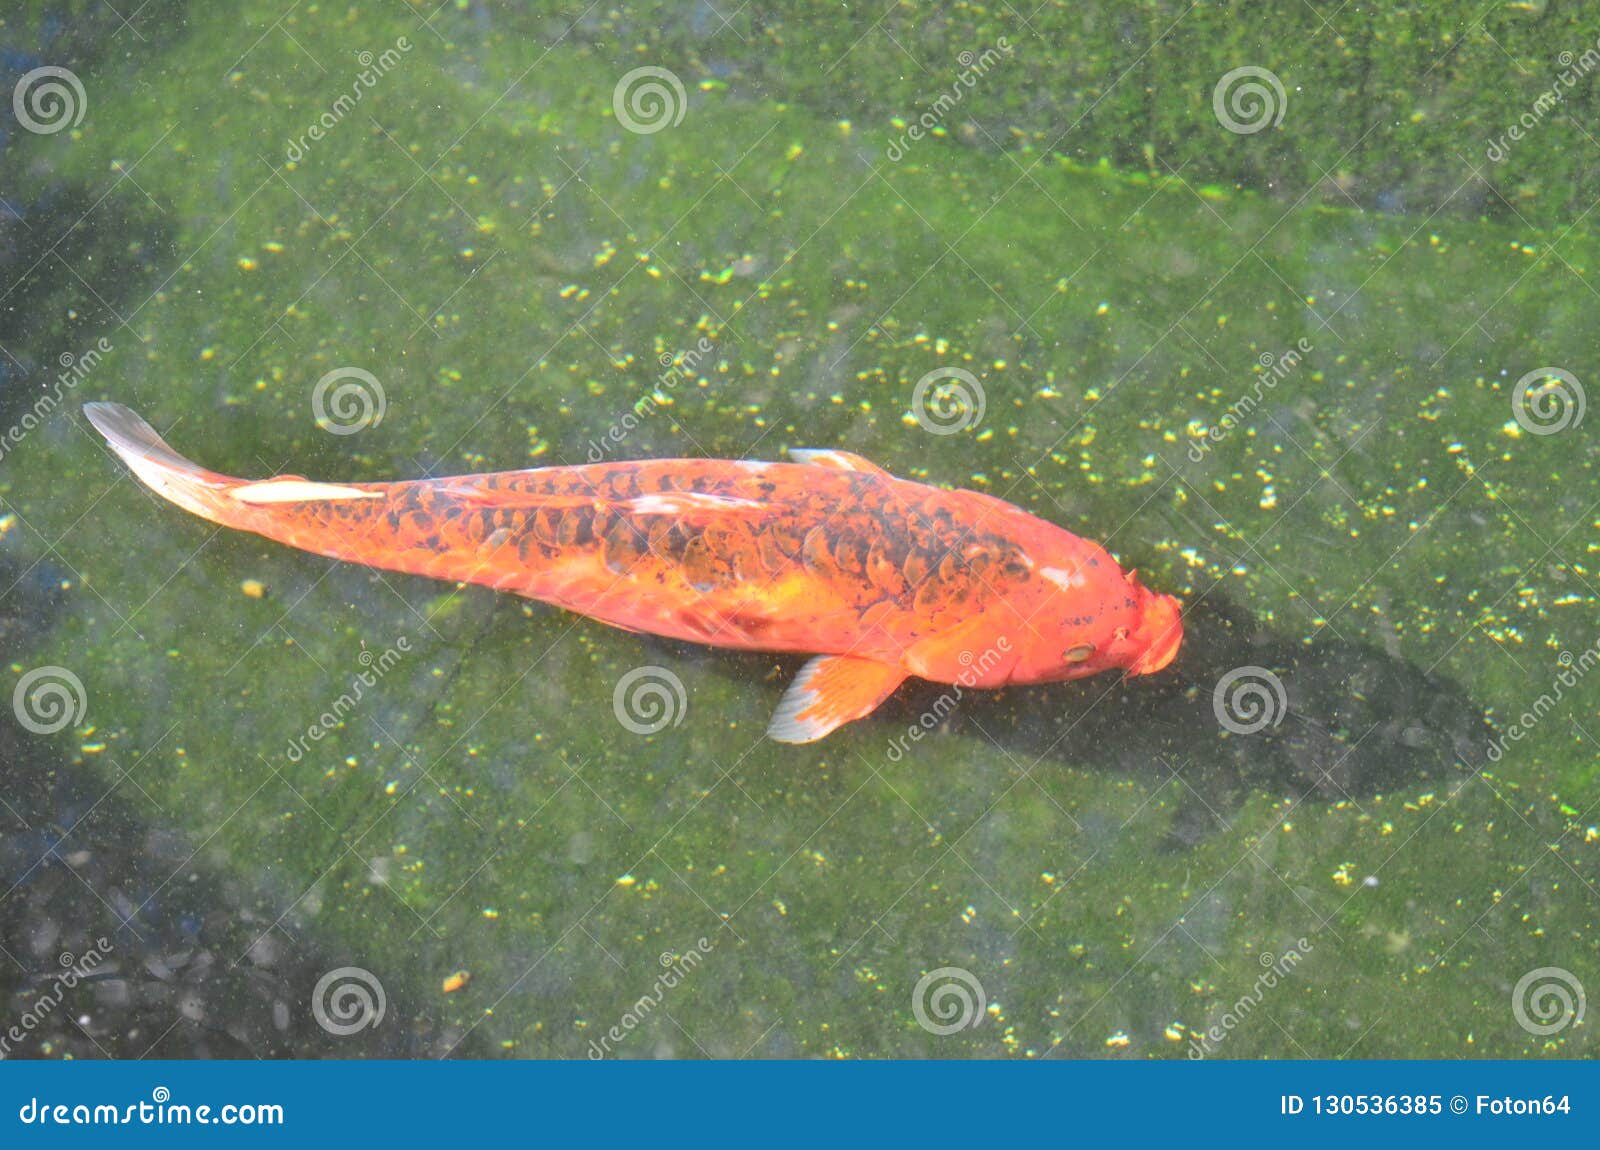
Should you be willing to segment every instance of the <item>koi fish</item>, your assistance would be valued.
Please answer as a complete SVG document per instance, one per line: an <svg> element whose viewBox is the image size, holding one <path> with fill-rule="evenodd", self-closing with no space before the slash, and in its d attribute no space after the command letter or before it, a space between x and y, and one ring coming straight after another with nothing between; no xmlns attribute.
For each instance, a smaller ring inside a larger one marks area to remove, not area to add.
<svg viewBox="0 0 1600 1150"><path fill-rule="evenodd" d="M325 483L289 475L251 482L208 471L178 454L136 413L115 403L89 403L84 413L133 473L157 494L199 517L337 560L504 590L571 610L615 627L719 647L811 655L778 705L767 732L777 742L807 743L873 711L909 676L976 689L1076 679L1117 668L1141 676L1166 668L1178 651L1183 633L1177 600L1145 589L1101 547L990 495L901 480L860 456L839 450L790 450L791 463L680 459L612 462L384 483Z"/></svg>

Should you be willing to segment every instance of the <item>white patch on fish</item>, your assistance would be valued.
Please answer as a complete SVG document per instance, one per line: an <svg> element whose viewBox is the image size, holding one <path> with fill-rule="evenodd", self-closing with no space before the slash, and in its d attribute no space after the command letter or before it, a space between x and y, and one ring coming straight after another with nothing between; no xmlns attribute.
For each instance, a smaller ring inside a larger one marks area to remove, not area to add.
<svg viewBox="0 0 1600 1150"><path fill-rule="evenodd" d="M639 515L662 514L682 514L692 510L743 510L760 509L765 505L758 501L707 493L685 492L675 492L640 496L622 502L619 506L622 510Z"/></svg>
<svg viewBox="0 0 1600 1150"><path fill-rule="evenodd" d="M309 501L330 501L354 499L383 498L383 493L363 490L346 486L291 479L270 480L249 484L233 489L230 493L233 498L248 504L267 504Z"/></svg>
<svg viewBox="0 0 1600 1150"><path fill-rule="evenodd" d="M1080 573L1059 568L1045 567L1038 571L1046 579L1063 590L1069 591L1074 590L1084 585L1085 580Z"/></svg>

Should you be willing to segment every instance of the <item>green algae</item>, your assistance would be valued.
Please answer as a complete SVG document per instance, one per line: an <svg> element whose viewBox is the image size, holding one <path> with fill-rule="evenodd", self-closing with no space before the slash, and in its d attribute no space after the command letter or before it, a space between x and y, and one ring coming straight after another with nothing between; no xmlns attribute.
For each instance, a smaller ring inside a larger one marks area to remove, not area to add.
<svg viewBox="0 0 1600 1150"><path fill-rule="evenodd" d="M1230 147L1201 98L1156 104L1166 169L1142 180L1052 154L925 139L888 162L888 118L938 85L886 69L892 46L869 35L822 95L756 35L695 54L588 22L557 44L563 22L300 11L244 53L237 17L196 11L158 66L106 65L81 129L26 145L35 163L107 197L92 221L100 245L119 250L122 213L171 236L124 285L52 281L45 357L107 333L115 348L73 398L128 402L209 467L362 481L573 461L660 385L663 365L706 337L715 350L628 434L618 455L781 458L787 446L846 446L903 475L981 487L1093 538L1188 602L1225 595L1289 644L1361 643L1452 678L1504 723L1550 688L1563 653L1593 646L1596 478L1579 430L1534 437L1513 421L1512 382L1543 365L1588 368L1588 234L1211 189L1164 141ZM113 777L131 768L150 813L197 844L193 867L259 878L254 911L273 937L316 939L378 975L413 1012L456 1029L467 1052L576 1057L632 1012L617 1054L1181 1057L1302 937L1306 958L1217 1049L1219 1057L1582 1054L1592 1046L1582 1026L1544 1040L1515 1025L1510 988L1527 969L1561 965L1596 986L1593 705L1578 694L1491 767L1343 797L1257 782L1183 850L1169 845L1195 747L1239 742L1214 724L1124 739L1165 757L1132 769L1073 725L1110 684L1076 684L974 700L969 723L892 752L914 706L799 749L761 738L794 661L708 652L631 636L503 596L337 565L205 525L145 496L65 410L5 456L6 550L65 570L71 593L55 630L12 656L17 671L53 662L82 678L100 753L67 731L58 744ZM617 124L611 90L623 70L658 62L678 70L689 94L682 123L640 136ZM982 383L985 418L961 435L931 436L908 415L915 381L951 365ZM383 421L347 437L318 429L311 393L329 370L368 370L386 395ZM686 690L681 722L638 736L613 717L618 680L645 664L666 668ZM976 1025L940 1036L917 1024L912 992L927 971L969 970L985 994ZM286 155L362 66L402 37L412 46L325 138ZM975 123L1015 117L1041 66L1022 53ZM704 937L710 952L655 1008L639 1009L660 974ZM1250 393L1263 405L1196 460L1189 449ZM1126 80L1094 115L1117 140L1137 86ZM409 649L347 710L354 679L402 641ZM1267 153L1252 184L1311 182ZM1342 729L1328 737L1355 757L1393 753ZM1264 389L1260 381L1303 340L1304 359ZM1050 755L1017 751L1018 727L1040 732Z"/></svg>

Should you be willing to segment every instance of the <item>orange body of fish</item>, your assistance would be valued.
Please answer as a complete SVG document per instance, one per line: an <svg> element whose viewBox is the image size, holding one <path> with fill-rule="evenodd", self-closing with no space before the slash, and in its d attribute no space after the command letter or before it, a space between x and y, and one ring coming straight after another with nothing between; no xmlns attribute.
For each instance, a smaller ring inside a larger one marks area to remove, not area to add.
<svg viewBox="0 0 1600 1150"><path fill-rule="evenodd" d="M1117 668L1136 676L1160 670L1173 660L1182 636L1178 602L1144 588L1101 547L992 496L898 479L859 456L839 451L792 451L793 463L680 459L592 464L387 483L322 483L289 476L249 482L206 470L176 454L135 412L116 404L92 403L85 414L137 476L157 493L198 516L331 558L515 592L630 630L723 647L813 655L781 701L767 732L781 742L809 742L871 711L908 676L978 688L1074 679Z"/></svg>

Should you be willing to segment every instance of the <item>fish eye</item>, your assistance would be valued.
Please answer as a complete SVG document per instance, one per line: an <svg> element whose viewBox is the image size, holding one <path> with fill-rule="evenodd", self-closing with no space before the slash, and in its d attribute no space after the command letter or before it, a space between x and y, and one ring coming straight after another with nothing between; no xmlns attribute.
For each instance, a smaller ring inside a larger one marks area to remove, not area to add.
<svg viewBox="0 0 1600 1150"><path fill-rule="evenodd" d="M1069 663L1081 663L1093 656L1096 650L1095 645L1086 643L1069 648L1064 654L1065 661Z"/></svg>

